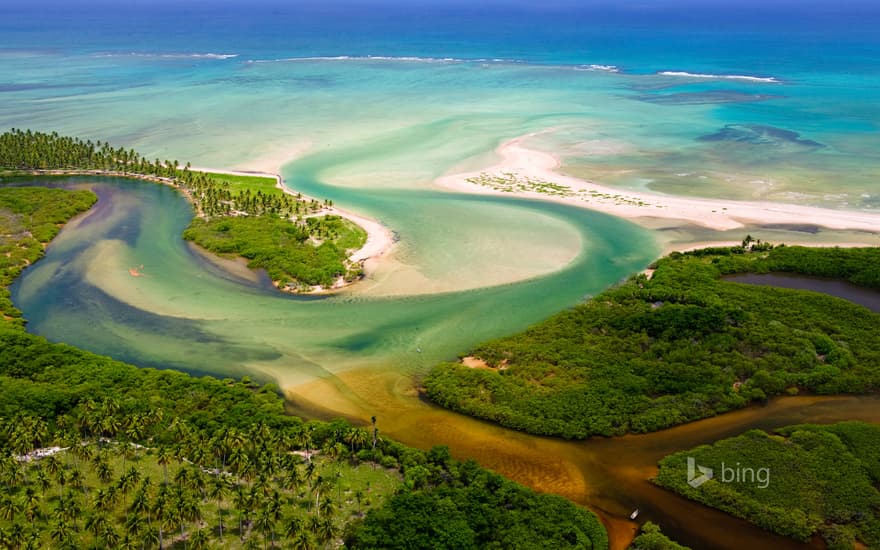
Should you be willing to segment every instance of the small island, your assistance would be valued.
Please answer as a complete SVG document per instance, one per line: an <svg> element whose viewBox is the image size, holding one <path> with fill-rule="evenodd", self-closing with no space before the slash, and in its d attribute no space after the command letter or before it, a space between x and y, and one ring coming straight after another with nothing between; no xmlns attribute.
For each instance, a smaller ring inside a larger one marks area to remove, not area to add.
<svg viewBox="0 0 880 550"><path fill-rule="evenodd" d="M265 269L277 288L291 293L318 293L342 288L363 276L362 261L352 261L351 255L366 244L367 231L333 211L332 201L320 201L287 191L278 177L191 169L188 163L183 167L175 160L146 159L133 150L113 147L104 141L93 142L51 133L13 129L0 136L0 176L31 175L100 175L138 178L175 187L193 204L196 215L183 237L208 251L227 257L244 257L252 269Z"/></svg>

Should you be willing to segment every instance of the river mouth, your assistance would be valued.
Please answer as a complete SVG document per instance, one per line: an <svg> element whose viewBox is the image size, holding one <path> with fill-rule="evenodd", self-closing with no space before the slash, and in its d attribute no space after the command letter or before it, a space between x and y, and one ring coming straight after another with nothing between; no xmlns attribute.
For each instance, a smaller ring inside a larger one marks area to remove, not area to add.
<svg viewBox="0 0 880 550"><path fill-rule="evenodd" d="M377 415L381 433L417 448L448 445L456 458L473 458L485 466L537 490L559 494L598 512L610 530L614 548L626 547L637 525L627 519L634 508L642 510L638 520L659 522L672 536L694 548L794 549L806 547L684 499L650 484L658 460L667 454L756 428L769 428L803 422L832 422L851 418L880 423L880 400L877 396L779 398L762 407L754 407L653 434L576 442L531 436L460 415L421 400L416 389L418 377L439 361L451 359L480 341L517 331L577 302L645 266L657 252L643 231L614 218L552 204L500 199L494 202L538 209L574 225L591 248L560 272L527 281L457 293L384 298L348 294L315 300L290 297L259 285L212 273L179 237L193 213L172 188L112 178L31 179L21 183L89 187L102 197L95 209L64 228L42 259L13 284L13 300L30 321L29 331L142 366L163 366L220 376L243 375L278 381L287 392L293 412L323 418L345 416L358 423ZM141 277L132 277L129 267L136 266Z"/></svg>
<svg viewBox="0 0 880 550"><path fill-rule="evenodd" d="M747 273L724 276L724 281L747 284L801 290L806 290L838 297L865 307L876 313L880 313L880 291L859 286L845 281L787 273L769 273L763 274Z"/></svg>

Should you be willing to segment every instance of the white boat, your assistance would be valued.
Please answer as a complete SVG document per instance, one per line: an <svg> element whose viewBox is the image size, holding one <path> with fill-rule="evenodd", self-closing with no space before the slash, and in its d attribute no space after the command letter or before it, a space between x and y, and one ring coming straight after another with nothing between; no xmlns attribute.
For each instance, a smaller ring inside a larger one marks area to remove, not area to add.
<svg viewBox="0 0 880 550"><path fill-rule="evenodd" d="M633 520L637 518L639 514L639 509L635 509L629 516L631 520Z"/></svg>

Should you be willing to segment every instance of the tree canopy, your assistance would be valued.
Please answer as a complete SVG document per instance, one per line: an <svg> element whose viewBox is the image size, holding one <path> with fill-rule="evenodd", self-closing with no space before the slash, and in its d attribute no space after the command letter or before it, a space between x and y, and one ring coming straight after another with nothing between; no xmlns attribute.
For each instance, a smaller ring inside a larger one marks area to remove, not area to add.
<svg viewBox="0 0 880 550"><path fill-rule="evenodd" d="M531 433L572 438L652 431L732 410L775 395L808 391L823 394L869 392L880 388L880 316L847 300L812 292L727 282L721 276L735 273L782 271L841 278L869 287L880 288L880 248L849 249L759 246L704 250L672 255L657 262L653 276L637 275L581 305L557 315L520 334L485 343L468 354L484 362L484 368L449 362L435 367L423 382L428 397L443 406Z"/></svg>

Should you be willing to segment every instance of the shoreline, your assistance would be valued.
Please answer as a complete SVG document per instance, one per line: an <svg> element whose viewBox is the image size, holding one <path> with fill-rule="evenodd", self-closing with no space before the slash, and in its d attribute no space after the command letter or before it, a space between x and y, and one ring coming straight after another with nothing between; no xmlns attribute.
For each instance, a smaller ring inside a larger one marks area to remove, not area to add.
<svg viewBox="0 0 880 550"><path fill-rule="evenodd" d="M700 198L625 190L559 173L562 163L552 154L527 148L522 142L542 132L535 132L506 141L495 150L501 161L480 171L446 175L434 180L435 186L451 191L474 194L505 195L552 201L597 211L623 218L649 229L655 229L657 220L679 221L713 230L722 231L744 228L749 225L796 225L808 220L810 224L833 230L861 231L880 235L880 213L852 210L834 210L828 208L771 202L739 201L723 199Z"/></svg>
<svg viewBox="0 0 880 550"><path fill-rule="evenodd" d="M329 206L309 216L315 216L328 214L337 215L348 220L362 228L367 234L367 240L363 246L351 254L349 259L354 262L360 263L383 256L394 245L394 237L392 231L376 220L333 206ZM287 186L282 176L276 172L253 170L230 170L191 166L189 170L229 175L251 176L271 178L276 180L276 187L284 193L296 197L297 192ZM306 199L312 198L305 195L301 196Z"/></svg>
<svg viewBox="0 0 880 550"><path fill-rule="evenodd" d="M141 180L168 186L173 188L179 191L195 209L197 217L205 217L199 204L193 199L190 192L176 183L173 178L169 178L158 176L136 173L107 170L63 169L32 169L30 170L13 170L8 173L9 177L46 175L51 176L84 176L119 177ZM6 175L0 171L0 177Z"/></svg>
<svg viewBox="0 0 880 550"><path fill-rule="evenodd" d="M308 216L337 215L352 222L366 232L367 238L363 246L350 254L348 258L350 262L360 264L364 269L365 275L348 282L337 281L330 289L318 286L307 292L294 292L275 286L279 291L298 295L321 295L335 293L352 285L360 280L375 267L375 262L392 248L395 241L392 232L380 222L330 205ZM195 215L201 218L205 216L189 191L179 185L171 178L136 173L107 170L93 170L36 169L11 171L10 176L33 176L38 175L61 176L85 176L120 177L136 179L169 186L179 191L196 210ZM190 166L189 171L231 175L264 177L276 180L276 187L286 194L293 196L298 194L286 186L281 175L277 173L254 170L231 170ZM302 195L304 199L312 198Z"/></svg>

